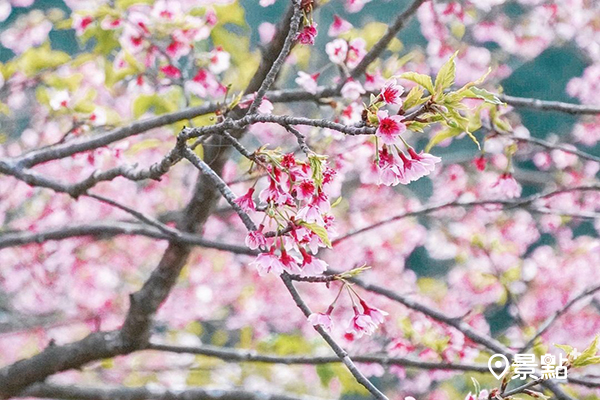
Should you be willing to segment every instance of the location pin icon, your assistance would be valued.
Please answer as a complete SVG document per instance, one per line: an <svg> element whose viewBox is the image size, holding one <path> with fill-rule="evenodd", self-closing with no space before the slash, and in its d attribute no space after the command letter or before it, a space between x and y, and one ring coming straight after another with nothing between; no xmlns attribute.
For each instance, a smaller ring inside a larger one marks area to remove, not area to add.
<svg viewBox="0 0 600 400"><path fill-rule="evenodd" d="M509 369L509 365L507 357L502 354L495 354L491 356L488 362L488 367L491 373L499 380L503 377L508 370ZM496 371L501 370L499 369L503 369L501 373L497 373Z"/></svg>

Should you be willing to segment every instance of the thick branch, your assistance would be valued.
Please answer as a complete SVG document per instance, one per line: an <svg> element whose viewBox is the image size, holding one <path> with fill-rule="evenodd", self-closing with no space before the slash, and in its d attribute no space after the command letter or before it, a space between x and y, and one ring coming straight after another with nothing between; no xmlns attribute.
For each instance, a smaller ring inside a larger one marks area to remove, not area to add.
<svg viewBox="0 0 600 400"><path fill-rule="evenodd" d="M213 241L202 238L200 235L187 233L179 231L177 235L168 234L160 231L149 226L137 223L122 221L100 221L98 222L53 228L40 232L18 231L4 233L0 234L0 249L15 246L19 246L34 243L42 243L47 241L68 239L78 237L84 237L88 236L98 239L107 239L119 235L138 235L156 239L172 241L191 246L197 246L225 251L238 254L256 255L257 253L244 246L240 246Z"/></svg>
<svg viewBox="0 0 600 400"><path fill-rule="evenodd" d="M99 388L78 386L65 386L43 383L39 383L31 386L18 395L18 397L31 397L73 400L145 400L149 399L158 400L317 400L317 398L306 396L299 397L277 394L273 394L232 389L213 389L193 388L182 390L171 390L145 387L133 388L128 387L114 388L103 387Z"/></svg>

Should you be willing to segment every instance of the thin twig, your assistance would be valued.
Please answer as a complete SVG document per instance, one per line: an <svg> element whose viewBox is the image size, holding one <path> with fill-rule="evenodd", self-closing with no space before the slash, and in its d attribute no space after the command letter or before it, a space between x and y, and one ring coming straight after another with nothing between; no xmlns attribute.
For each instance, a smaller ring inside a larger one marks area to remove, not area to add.
<svg viewBox="0 0 600 400"><path fill-rule="evenodd" d="M497 94L498 98L502 101L513 106L518 107L530 108L542 111L558 111L564 113L576 115L588 114L593 115L600 114L600 107L590 106L554 101L550 101L531 98L526 98L511 96L504 94Z"/></svg>
<svg viewBox="0 0 600 400"><path fill-rule="evenodd" d="M541 336L563 315L576 303L585 298L594 294L600 290L600 285L596 285L589 288L584 291L570 300L560 309L556 313L551 316L540 326L535 334L521 349L518 353L523 353L527 351L530 347L534 345L535 341Z"/></svg>
<svg viewBox="0 0 600 400"><path fill-rule="evenodd" d="M252 103L247 110L247 114L250 115L254 114L260 105L267 91L274 82L290 51L293 43L296 39L297 32L300 22L302 11L300 5L300 0L292 0L293 8L293 15L291 19L290 26L282 48L278 56L271 66L271 67L256 93Z"/></svg>
<svg viewBox="0 0 600 400"><path fill-rule="evenodd" d="M383 37L373 46L356 67L350 72L350 77L357 78L365 72L370 64L375 61L388 46L390 42L391 42L419 8L426 0L415 0L403 13L398 16L392 25L391 24Z"/></svg>

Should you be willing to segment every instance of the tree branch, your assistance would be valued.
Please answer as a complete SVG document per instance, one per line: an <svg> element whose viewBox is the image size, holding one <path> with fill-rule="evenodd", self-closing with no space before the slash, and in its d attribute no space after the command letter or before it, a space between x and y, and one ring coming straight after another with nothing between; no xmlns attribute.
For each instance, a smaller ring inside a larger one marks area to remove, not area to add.
<svg viewBox="0 0 600 400"><path fill-rule="evenodd" d="M511 96L504 94L497 94L498 98L502 101L512 106L518 107L529 108L542 111L555 111L575 115L581 115L586 114L593 115L600 114L600 107L598 107L553 101L549 101L531 98L526 98Z"/></svg>
<svg viewBox="0 0 600 400"><path fill-rule="evenodd" d="M215 389L193 388L182 390L172 390L144 387L134 388L126 387L116 388L72 386L66 386L43 383L38 383L30 386L16 397L31 397L72 400L145 400L149 399L158 400L317 400L318 398L307 396L296 397L280 394L272 394L261 392L254 392L235 389Z"/></svg>
<svg viewBox="0 0 600 400"><path fill-rule="evenodd" d="M600 190L600 185L586 185L576 187L559 189L545 193L535 194L524 198L504 200L480 200L468 202L454 201L442 204L425 207L419 210L404 212L362 228L351 231L335 239L332 243L334 245L354 236L404 218L424 215L447 208L458 207L462 207L469 208L478 206L493 205L497 205L502 206L506 209L518 208L527 206L529 210L533 212L548 213L548 211L554 211L559 214L564 213L561 211L542 208L538 209L533 207L529 207L534 201L550 197L567 192L582 191L596 191ZM599 214L570 214L574 217L589 218L598 218Z"/></svg>
<svg viewBox="0 0 600 400"><path fill-rule="evenodd" d="M357 78L365 72L370 64L375 61L388 46L390 42L391 42L419 8L426 0L415 0L403 13L398 16L394 22L388 29L382 38L374 45L360 62L350 73L350 77Z"/></svg>
<svg viewBox="0 0 600 400"><path fill-rule="evenodd" d="M267 73L255 95L254 100L247 110L247 114L250 115L254 114L260 105L268 89L272 86L292 47L293 42L295 41L299 26L302 13L300 5L300 0L292 0L293 13L284 43L277 57L272 63L268 73Z"/></svg>
<svg viewBox="0 0 600 400"><path fill-rule="evenodd" d="M596 285L587 289L567 302L566 304L553 315L548 318L538 329L534 336L523 346L519 352L522 353L526 352L530 347L534 345L536 339L543 335L550 327L576 303L583 299L596 293L600 290L600 285Z"/></svg>

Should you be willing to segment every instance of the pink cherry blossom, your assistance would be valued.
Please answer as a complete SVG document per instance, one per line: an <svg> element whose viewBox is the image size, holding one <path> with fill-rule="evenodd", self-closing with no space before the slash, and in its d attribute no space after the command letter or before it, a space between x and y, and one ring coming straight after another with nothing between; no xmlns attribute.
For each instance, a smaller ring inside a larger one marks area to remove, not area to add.
<svg viewBox="0 0 600 400"><path fill-rule="evenodd" d="M347 332L354 334L358 339L364 335L370 335L377 329L377 325L370 316L360 313L357 307L354 307L354 315L347 329Z"/></svg>
<svg viewBox="0 0 600 400"><path fill-rule="evenodd" d="M366 41L362 38L359 37L351 40L348 44L348 52L346 58L346 65L352 69L356 67L362 60L366 53Z"/></svg>
<svg viewBox="0 0 600 400"><path fill-rule="evenodd" d="M305 275L319 275L326 271L328 267L328 265L325 261L321 260L310 254L304 249L300 246L300 251L303 257L302 262L302 273Z"/></svg>
<svg viewBox="0 0 600 400"><path fill-rule="evenodd" d="M254 187L250 188L246 194L235 199L235 203L239 205L240 207L244 212L255 211L256 209L253 198L253 195L255 191Z"/></svg>
<svg viewBox="0 0 600 400"><path fill-rule="evenodd" d="M266 253L262 253L258 255L256 259L249 264L255 267L261 276L265 275L272 272L276 275L281 275L284 271L284 265L281 261L279 257L275 253L275 249L273 246L270 251Z"/></svg>
<svg viewBox="0 0 600 400"><path fill-rule="evenodd" d="M483 156L482 156L475 158L473 161L473 165L480 171L484 171L486 166L487 162L486 158Z"/></svg>
<svg viewBox="0 0 600 400"><path fill-rule="evenodd" d="M344 85L341 90L342 96L347 99L353 100L360 99L361 95L365 93L365 91L360 82L353 79L349 79Z"/></svg>
<svg viewBox="0 0 600 400"><path fill-rule="evenodd" d="M297 212L296 217L299 220L305 221L311 223L316 223L320 225L324 225L324 222L321 210L316 204L312 203L307 205L302 208Z"/></svg>
<svg viewBox="0 0 600 400"><path fill-rule="evenodd" d="M393 80L388 81L381 91L380 96L385 103L388 104L398 105L401 104L401 96L405 89L400 85L397 84L395 79L391 79Z"/></svg>
<svg viewBox="0 0 600 400"><path fill-rule="evenodd" d="M176 79L181 77L181 71L176 67L172 65L167 65L160 68L160 69L167 77Z"/></svg>
<svg viewBox="0 0 600 400"><path fill-rule="evenodd" d="M295 80L296 83L309 93L316 94L318 86L317 81L320 74L318 73L310 75L302 71L298 71L298 76Z"/></svg>
<svg viewBox="0 0 600 400"><path fill-rule="evenodd" d="M408 147L408 152L410 156L413 163L417 163L421 165L429 172L433 172L435 169L435 165L441 162L441 158L432 155L428 153L421 152L417 154L412 147Z"/></svg>
<svg viewBox="0 0 600 400"><path fill-rule="evenodd" d="M312 45L315 43L315 39L317 35L317 25L318 24L314 23L312 25L304 26L302 30L298 33L297 38L297 39L301 44L306 45Z"/></svg>
<svg viewBox="0 0 600 400"><path fill-rule="evenodd" d="M382 76L381 72L378 68L373 74L366 72L365 75L365 79L364 88L369 91L375 92L379 90L384 85L386 81L384 77Z"/></svg>
<svg viewBox="0 0 600 400"><path fill-rule="evenodd" d="M209 56L210 62L209 69L212 73L217 74L221 73L229 69L230 65L230 58L231 58L229 53L225 51L221 47L217 47L217 48L210 52Z"/></svg>
<svg viewBox="0 0 600 400"><path fill-rule="evenodd" d="M328 36L335 37L340 35L346 33L352 29L352 24L337 15L334 15L334 19L328 30Z"/></svg>
<svg viewBox="0 0 600 400"><path fill-rule="evenodd" d="M403 122L403 117L398 115L390 116L388 111L380 109L377 113L378 121L378 126L376 132L376 136L380 138L386 144L391 145L395 144L399 136L406 131L406 126Z"/></svg>
<svg viewBox="0 0 600 400"><path fill-rule="evenodd" d="M94 18L92 16L88 15L81 15L77 13L73 14L73 28L74 28L77 35L80 36L84 33L88 26L94 22Z"/></svg>
<svg viewBox="0 0 600 400"><path fill-rule="evenodd" d="M0 43L5 47L11 50L17 54L21 53L27 49L42 44L48 37L49 32L52 30L52 23L45 18L40 10L34 10L26 14L20 15L12 25L6 28L0 33Z"/></svg>
<svg viewBox="0 0 600 400"><path fill-rule="evenodd" d="M350 13L356 13L362 10L365 4L369 3L372 0L346 0L345 5L345 9Z"/></svg>
<svg viewBox="0 0 600 400"><path fill-rule="evenodd" d="M326 52L328 55L331 62L335 64L344 64L346 60L348 53L348 44L346 40L342 39L337 39L333 41L326 44Z"/></svg>
<svg viewBox="0 0 600 400"><path fill-rule="evenodd" d="M384 322L385 318L388 314L388 313L382 310L378 309L377 308L368 306L365 301L361 299L360 303L363 309L363 314L369 316L373 322L374 324L378 325Z"/></svg>
<svg viewBox="0 0 600 400"><path fill-rule="evenodd" d="M260 225L258 229L254 231L250 231L246 237L245 242L247 247L253 250L266 246L267 242L266 238L262 232L264 228L264 225Z"/></svg>
<svg viewBox="0 0 600 400"><path fill-rule="evenodd" d="M389 152L387 147L385 145L379 153L379 161L377 165L376 164L379 179L379 183L388 186L394 186L400 183L408 185L409 181L405 176L402 161L393 153Z"/></svg>
<svg viewBox="0 0 600 400"><path fill-rule="evenodd" d="M309 199L313 197L315 192L315 185L313 181L309 179L305 179L300 182L296 185L296 198L301 199L299 200Z"/></svg>
<svg viewBox="0 0 600 400"><path fill-rule="evenodd" d="M300 272L299 262L296 258L288 253L284 248L281 252L281 255L279 259L284 269L291 273L295 273Z"/></svg>
<svg viewBox="0 0 600 400"><path fill-rule="evenodd" d="M270 114L273 110L273 105L269 100L267 97L264 97L261 102L261 103L257 109L258 112L262 114ZM238 104L239 107L244 109L250 107L254 99L255 95L255 93L254 93L247 99L243 101Z"/></svg>
<svg viewBox="0 0 600 400"><path fill-rule="evenodd" d="M275 180L271 179L269 181L269 186L260 192L259 197L260 200L267 203L270 202L274 202L279 205L287 204L291 203L293 199L291 195L287 192L283 190L279 184Z"/></svg>
<svg viewBox="0 0 600 400"><path fill-rule="evenodd" d="M511 173L503 173L498 179L491 187L493 194L500 198L516 198L520 196L522 188L521 188L520 184L516 181Z"/></svg>
<svg viewBox="0 0 600 400"><path fill-rule="evenodd" d="M4 2L0 2L0 22L4 21L8 18L11 13L12 9L10 2L6 1L2 1Z"/></svg>
<svg viewBox="0 0 600 400"><path fill-rule="evenodd" d="M276 32L276 26L273 24L266 22L264 22L259 25L258 30L261 43L265 44L270 42L275 34Z"/></svg>
<svg viewBox="0 0 600 400"><path fill-rule="evenodd" d="M313 313L309 315L308 320L313 326L320 325L326 331L330 332L334 324L333 320L331 316L331 311L334 309L330 307L327 313Z"/></svg>
<svg viewBox="0 0 600 400"><path fill-rule="evenodd" d="M58 110L62 108L66 108L70 107L71 97L67 90L60 90L62 91L55 92L52 96L50 100L50 105L53 110Z"/></svg>

